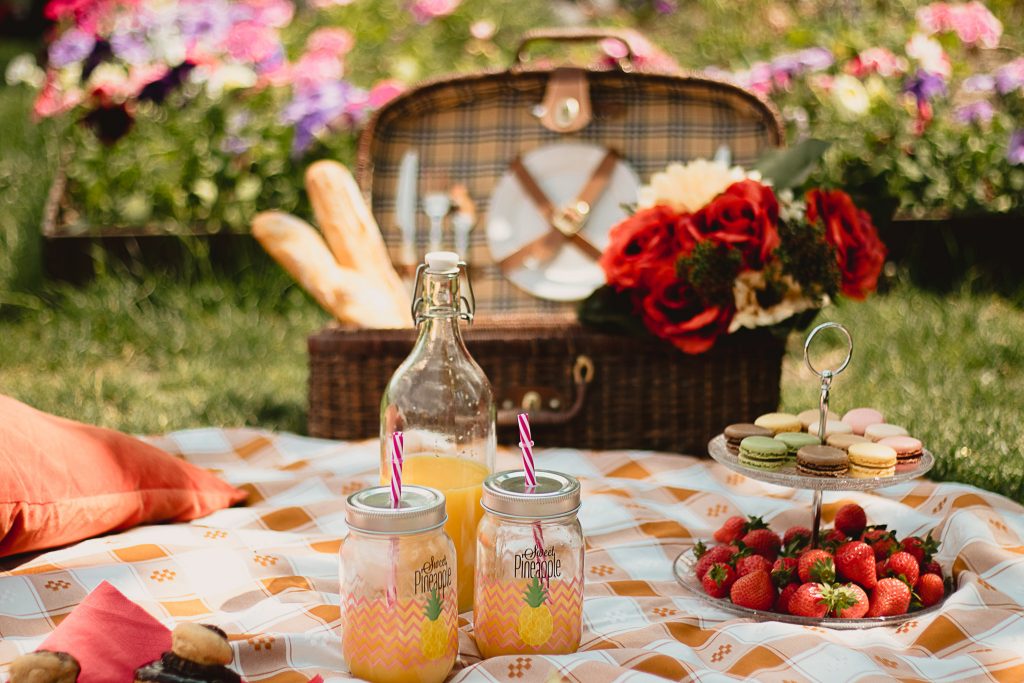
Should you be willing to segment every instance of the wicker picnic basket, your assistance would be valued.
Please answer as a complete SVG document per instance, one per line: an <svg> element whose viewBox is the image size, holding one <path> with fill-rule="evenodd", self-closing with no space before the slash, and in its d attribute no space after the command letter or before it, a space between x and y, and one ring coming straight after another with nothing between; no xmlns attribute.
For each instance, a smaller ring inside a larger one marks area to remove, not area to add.
<svg viewBox="0 0 1024 683"><path fill-rule="evenodd" d="M764 149L782 144L782 127L774 107L758 96L729 83L676 71L634 69L629 57L611 67L569 68L529 65L523 58L526 47L538 40L579 41L621 36L603 31L542 30L527 35L511 69L434 80L403 94L377 112L360 139L357 177L381 228L394 261L398 263L402 237L396 223L396 190L403 152L417 148L421 168L439 168L466 185L485 223L491 192L514 158L546 144L569 141L597 144L614 150L644 179L673 161L712 157L724 144L737 164L750 165ZM765 330L745 331L723 337L709 353L690 357L661 340L627 337L583 328L575 321L574 304L537 299L509 282L480 229L472 231L467 254L477 302L476 322L464 328L468 349L491 379L499 409L499 439L506 444L515 442L515 411L528 408L538 444L602 449L633 448L704 454L708 440L727 423L752 418L777 407L783 340ZM362 330L331 327L310 336L309 434L342 440L377 436L381 395L390 376L413 347L414 330ZM537 107L559 87L582 95L587 121L581 126L543 120ZM430 223L422 213L416 224L417 245L423 254Z"/></svg>

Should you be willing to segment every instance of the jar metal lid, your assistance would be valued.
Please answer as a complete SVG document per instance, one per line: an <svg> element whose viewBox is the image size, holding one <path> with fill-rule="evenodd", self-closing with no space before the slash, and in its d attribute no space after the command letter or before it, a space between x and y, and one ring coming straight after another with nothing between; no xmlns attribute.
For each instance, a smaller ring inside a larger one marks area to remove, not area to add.
<svg viewBox="0 0 1024 683"><path fill-rule="evenodd" d="M367 533L392 534L406 534L422 532L438 528L446 522L447 518L444 495L436 489L421 486L405 485L402 489L401 504L399 508L391 508L391 495L389 486L380 486L363 489L349 496L346 501L346 523L350 528Z"/></svg>
<svg viewBox="0 0 1024 683"><path fill-rule="evenodd" d="M571 476L553 471L535 470L537 485L531 489L527 486L524 472L520 470L510 470L491 475L484 482L481 503L486 510L503 516L538 519L558 517L577 512L581 503L581 488L578 480Z"/></svg>

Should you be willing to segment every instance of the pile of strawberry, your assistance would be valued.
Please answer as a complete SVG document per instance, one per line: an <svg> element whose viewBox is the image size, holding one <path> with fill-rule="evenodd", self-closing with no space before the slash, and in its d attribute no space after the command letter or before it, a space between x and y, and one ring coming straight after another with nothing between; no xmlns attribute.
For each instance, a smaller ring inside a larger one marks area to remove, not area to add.
<svg viewBox="0 0 1024 683"><path fill-rule="evenodd" d="M855 503L841 507L835 518L834 528L822 531L818 549L809 549L811 531L804 527L791 527L782 537L770 530L760 517L731 517L713 535L721 545L708 548L700 541L695 546L696 574L708 594L716 598L729 597L735 604L752 609L809 617L859 618L898 615L935 604L943 599L947 588L940 565L931 558L939 546L935 539L912 536L900 540L884 525L868 526L865 511Z"/></svg>

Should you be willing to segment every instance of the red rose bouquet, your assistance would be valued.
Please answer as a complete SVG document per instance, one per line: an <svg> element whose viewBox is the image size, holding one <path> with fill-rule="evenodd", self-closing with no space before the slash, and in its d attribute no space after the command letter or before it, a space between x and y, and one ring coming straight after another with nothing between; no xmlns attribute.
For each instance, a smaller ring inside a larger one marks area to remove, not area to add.
<svg viewBox="0 0 1024 683"><path fill-rule="evenodd" d="M701 353L711 348L720 335L747 328L775 325L809 316L839 293L860 300L875 289L887 252L868 214L857 208L849 196L840 190L810 189L801 199L788 190L778 192L758 174L718 162L696 161L686 165L674 164L642 188L637 212L611 229L609 244L600 260L608 283L582 304L579 315L584 322L638 328L637 320L651 333L670 342L686 353Z"/></svg>

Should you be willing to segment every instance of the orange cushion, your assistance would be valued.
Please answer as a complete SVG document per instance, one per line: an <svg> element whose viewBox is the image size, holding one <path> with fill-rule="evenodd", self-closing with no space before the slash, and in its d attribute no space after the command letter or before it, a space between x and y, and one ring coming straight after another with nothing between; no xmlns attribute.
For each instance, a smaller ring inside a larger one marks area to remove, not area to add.
<svg viewBox="0 0 1024 683"><path fill-rule="evenodd" d="M0 395L0 556L55 547L144 523L189 521L243 500L246 494L205 471L140 440L112 430L91 426L46 414L9 397Z"/></svg>

